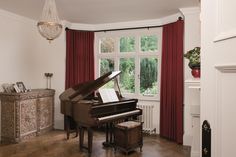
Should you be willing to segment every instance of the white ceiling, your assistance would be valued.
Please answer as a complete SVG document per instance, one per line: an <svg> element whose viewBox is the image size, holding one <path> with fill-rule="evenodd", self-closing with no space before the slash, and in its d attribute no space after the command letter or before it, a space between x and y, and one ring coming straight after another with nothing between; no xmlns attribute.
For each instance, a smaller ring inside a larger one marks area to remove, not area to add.
<svg viewBox="0 0 236 157"><path fill-rule="evenodd" d="M199 0L56 0L56 3L60 19L75 23L93 24L110 23L117 22L136 21L141 20L156 19L177 13L179 8L194 7L199 5ZM39 19L45 0L0 0L0 8L20 15L28 17L35 20Z"/></svg>

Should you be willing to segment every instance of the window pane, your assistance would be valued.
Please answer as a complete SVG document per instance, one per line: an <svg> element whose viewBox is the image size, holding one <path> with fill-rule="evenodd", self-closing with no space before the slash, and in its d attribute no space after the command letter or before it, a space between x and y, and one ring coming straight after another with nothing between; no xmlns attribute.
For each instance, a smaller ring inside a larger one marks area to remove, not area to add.
<svg viewBox="0 0 236 157"><path fill-rule="evenodd" d="M122 72L120 75L120 81L121 91L124 93L134 93L135 91L135 63L134 58L121 58L120 61L120 65L119 67Z"/></svg>
<svg viewBox="0 0 236 157"><path fill-rule="evenodd" d="M104 38L100 40L100 52L103 53L109 53L114 52L115 39L111 38Z"/></svg>
<svg viewBox="0 0 236 157"><path fill-rule="evenodd" d="M153 35L151 36L142 36L141 39L141 51L146 52L152 52L157 51L158 47L157 49L157 43L158 41L157 36Z"/></svg>
<svg viewBox="0 0 236 157"><path fill-rule="evenodd" d="M135 38L133 37L121 37L120 40L120 52L134 52L135 50Z"/></svg>
<svg viewBox="0 0 236 157"><path fill-rule="evenodd" d="M140 93L144 95L152 95L157 94L157 58L142 58L140 64Z"/></svg>
<svg viewBox="0 0 236 157"><path fill-rule="evenodd" d="M112 59L100 59L100 76L101 76L108 72L113 71L114 71L114 60ZM109 82L102 87L103 88L113 88L114 86L114 81L111 81Z"/></svg>

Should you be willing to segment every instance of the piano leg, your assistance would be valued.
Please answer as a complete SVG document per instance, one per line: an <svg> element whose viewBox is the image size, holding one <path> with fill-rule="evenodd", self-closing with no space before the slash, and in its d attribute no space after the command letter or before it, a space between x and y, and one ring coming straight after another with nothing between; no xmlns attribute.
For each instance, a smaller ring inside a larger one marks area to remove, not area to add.
<svg viewBox="0 0 236 157"><path fill-rule="evenodd" d="M77 124L76 126L76 133L75 137L78 137L79 128Z"/></svg>
<svg viewBox="0 0 236 157"><path fill-rule="evenodd" d="M78 137L78 132L79 130L77 124L73 121L71 117L67 116L65 116L64 120L65 118L65 127L67 139L68 140L70 136L70 132L71 133L75 131L76 133L75 137ZM71 130L71 126L72 124L75 128L75 130Z"/></svg>
<svg viewBox="0 0 236 157"><path fill-rule="evenodd" d="M84 128L82 127L80 127L79 138L80 149L84 148L83 147L84 139Z"/></svg>
<svg viewBox="0 0 236 157"><path fill-rule="evenodd" d="M110 123L110 130L109 128L110 134L110 142L109 140L110 147L113 143L113 123Z"/></svg>
<svg viewBox="0 0 236 157"><path fill-rule="evenodd" d="M70 121L69 116L65 116L65 122L66 120L65 125L65 127L67 138L68 141L70 134Z"/></svg>
<svg viewBox="0 0 236 157"><path fill-rule="evenodd" d="M80 127L79 138L79 140L80 150L85 149L87 149L90 157L90 154L91 156L92 150L93 135L93 131L91 127ZM87 147L85 146L84 145L84 130L87 129L88 135L88 143Z"/></svg>
<svg viewBox="0 0 236 157"><path fill-rule="evenodd" d="M109 123L106 123L106 140L107 141L103 142L103 146L105 147L109 147Z"/></svg>
<svg viewBox="0 0 236 157"><path fill-rule="evenodd" d="M113 123L112 122L110 123L106 123L106 140L107 141L103 142L103 146L106 147L112 147L113 145Z"/></svg>
<svg viewBox="0 0 236 157"><path fill-rule="evenodd" d="M92 149L93 135L93 130L90 128L88 128L88 153L91 154L92 153Z"/></svg>

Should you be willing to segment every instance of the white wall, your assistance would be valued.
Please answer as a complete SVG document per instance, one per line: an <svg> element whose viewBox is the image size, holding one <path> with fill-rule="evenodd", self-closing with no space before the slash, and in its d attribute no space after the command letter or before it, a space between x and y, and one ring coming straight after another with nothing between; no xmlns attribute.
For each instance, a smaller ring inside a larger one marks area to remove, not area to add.
<svg viewBox="0 0 236 157"><path fill-rule="evenodd" d="M55 75L52 78L52 88L56 90L55 101L55 128L63 128L63 118L60 112L60 106L58 96L64 89L65 67L65 35L64 33L57 39L51 43L51 44L39 35L36 24L37 22L20 16L1 10L0 11L0 51L0 75L1 73L0 82L0 87L2 83L14 83L18 81L23 81L27 88L46 88L46 81L44 75L45 72L51 72Z"/></svg>
<svg viewBox="0 0 236 157"><path fill-rule="evenodd" d="M179 10L183 13L185 22L184 29L184 53L188 52L187 51L192 49L197 46L200 46L200 9L198 8L182 8ZM192 118L190 113L190 109L192 105L195 105L200 103L199 97L199 93L194 91L191 90L193 89L189 89L187 84L185 82L184 91L184 133L183 144L186 145L191 145L192 139ZM184 80L192 80L193 78L191 74L191 70L188 66L188 60L184 58Z"/></svg>
<svg viewBox="0 0 236 157"><path fill-rule="evenodd" d="M1 75L0 80L1 83L6 82L13 83L17 81L22 81L26 82L33 80L29 79L30 75L29 73L33 67L28 66L34 58L30 53L34 51L36 43L36 37L34 31L33 22L25 18L14 15L0 10L0 44L0 50L1 48L0 57L0 71Z"/></svg>

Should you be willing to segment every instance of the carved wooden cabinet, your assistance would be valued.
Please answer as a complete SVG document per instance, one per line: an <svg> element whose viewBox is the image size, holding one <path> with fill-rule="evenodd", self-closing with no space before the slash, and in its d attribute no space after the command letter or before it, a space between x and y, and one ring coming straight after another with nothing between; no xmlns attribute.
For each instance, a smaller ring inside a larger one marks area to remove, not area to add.
<svg viewBox="0 0 236 157"><path fill-rule="evenodd" d="M28 138L33 137L50 130L53 129L54 117L54 98L55 90L49 89L33 89L32 91L24 93L0 93L1 107L1 143L17 143Z"/></svg>

